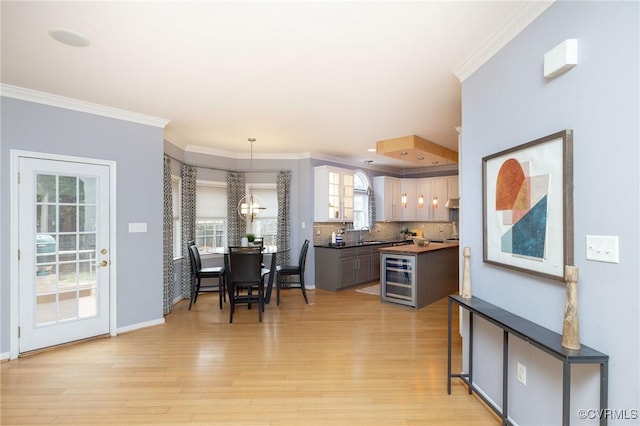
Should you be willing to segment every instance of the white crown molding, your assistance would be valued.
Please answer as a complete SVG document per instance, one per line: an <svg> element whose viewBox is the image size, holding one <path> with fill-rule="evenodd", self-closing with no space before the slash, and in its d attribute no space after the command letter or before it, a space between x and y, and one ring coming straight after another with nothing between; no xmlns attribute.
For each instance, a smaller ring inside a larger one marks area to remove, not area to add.
<svg viewBox="0 0 640 426"><path fill-rule="evenodd" d="M459 66L452 71L455 76L462 82L470 76L513 39L532 22L553 4L556 0L543 0L541 1L529 1L524 3L521 8L512 15L505 24L499 28L475 51Z"/></svg>
<svg viewBox="0 0 640 426"><path fill-rule="evenodd" d="M0 93L2 96L66 109L127 121L150 126L163 128L169 123L168 119L161 118L133 112L61 96L15 86L3 84L0 87Z"/></svg>
<svg viewBox="0 0 640 426"><path fill-rule="evenodd" d="M263 160L291 160L312 159L339 164L353 167L357 169L364 169L375 170L388 173L397 174L404 170L409 174L410 173L401 167L397 166L373 164L366 164L361 161L326 154L317 152L302 152L298 153L262 153L254 154L253 158ZM181 148L186 153L191 153L208 155L231 159L250 159L250 154L234 152L200 145L188 144L185 148ZM433 172L445 172L457 170L458 164L427 167L417 169L411 169L411 174L415 174Z"/></svg>
<svg viewBox="0 0 640 426"><path fill-rule="evenodd" d="M210 155L234 159L249 159L251 158L250 154L223 150L215 148L191 144L187 144L184 150L184 152ZM301 153L253 153L253 159L274 160L297 160L306 158L310 158L310 154L306 152Z"/></svg>

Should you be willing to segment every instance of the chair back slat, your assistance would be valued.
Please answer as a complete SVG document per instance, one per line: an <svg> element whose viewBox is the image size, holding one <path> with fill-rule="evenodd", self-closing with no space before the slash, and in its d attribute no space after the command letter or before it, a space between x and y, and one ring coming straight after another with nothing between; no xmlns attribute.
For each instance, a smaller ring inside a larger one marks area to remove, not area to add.
<svg viewBox="0 0 640 426"><path fill-rule="evenodd" d="M199 271L202 269L200 256L199 251L196 245L190 245L189 248L190 255L192 262L192 269L194 272Z"/></svg>
<svg viewBox="0 0 640 426"><path fill-rule="evenodd" d="M301 270L302 271L306 270L305 269L306 258L309 244L309 240L307 238L304 242L300 252L299 263L298 265Z"/></svg>
<svg viewBox="0 0 640 426"><path fill-rule="evenodd" d="M230 270L230 281L235 284L260 284L262 281L262 253L260 247L229 247L228 261Z"/></svg>

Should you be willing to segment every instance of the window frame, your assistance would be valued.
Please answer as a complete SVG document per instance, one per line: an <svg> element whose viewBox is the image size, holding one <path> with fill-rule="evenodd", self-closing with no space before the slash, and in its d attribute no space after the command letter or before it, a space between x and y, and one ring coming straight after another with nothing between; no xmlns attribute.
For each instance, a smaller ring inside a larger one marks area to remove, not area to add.
<svg viewBox="0 0 640 426"><path fill-rule="evenodd" d="M369 227L372 221L369 215L369 191L371 187L371 182L367 174L362 170L354 170L354 206L353 219L354 229L361 229L365 227ZM363 199L364 210L357 210L356 207L359 199ZM365 184L366 188L362 189L357 184L360 180ZM362 225L358 219L358 218L361 214L363 217Z"/></svg>
<svg viewBox="0 0 640 426"><path fill-rule="evenodd" d="M275 247L277 244L277 225L278 215L277 206L278 202L277 195L277 183L248 183L246 186L246 193L248 197L252 189L265 190L273 190L275 197L275 209L272 215L259 216L252 221L248 219L246 220L247 228L247 233L252 233L257 237L263 237L263 245L269 247ZM274 228L274 233L263 234L254 232L254 223L257 221L270 221L274 222L264 226L261 225L261 228Z"/></svg>
<svg viewBox="0 0 640 426"><path fill-rule="evenodd" d="M227 193L228 187L226 182L209 180L196 180L196 215L194 227L194 236L199 252L203 255L223 254L225 249L228 244L228 228L227 207L223 209L225 213L223 217L207 216L198 216L197 208L198 192L198 187L212 187L224 190L224 201L226 206L228 195ZM221 244L212 244L212 250L205 248L208 246L197 243L203 238L205 245L208 238L213 238L213 243L219 238L221 238ZM213 225L212 231L212 235L207 234L208 225ZM203 226L205 227L204 235L198 233L198 229ZM221 231L222 235L216 235L217 231ZM214 222L221 222L216 224Z"/></svg>
<svg viewBox="0 0 640 426"><path fill-rule="evenodd" d="M172 212L173 220L172 218L173 232L173 253L172 255L174 260L180 259L183 257L182 248L182 179L179 175L171 174L172 196ZM177 183L177 195L173 190L174 183ZM174 194L178 198L174 199Z"/></svg>

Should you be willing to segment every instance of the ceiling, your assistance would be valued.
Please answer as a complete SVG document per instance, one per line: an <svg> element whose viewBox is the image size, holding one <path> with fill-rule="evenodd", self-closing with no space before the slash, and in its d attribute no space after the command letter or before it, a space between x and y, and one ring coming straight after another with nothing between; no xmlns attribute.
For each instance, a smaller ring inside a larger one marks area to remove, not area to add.
<svg viewBox="0 0 640 426"><path fill-rule="evenodd" d="M355 164L373 160L373 166L418 167L370 152L378 140L416 135L457 151L457 126L461 125L460 82L547 8L550 2L512 1L347 2L333 1L305 2L87 2L1 2L2 33L1 84L25 88L170 120L165 128L165 138L186 150L243 156L251 149L247 138L256 138L253 149L256 158L277 154L338 157ZM83 34L91 43L86 47L72 47L54 40L47 32L58 27Z"/></svg>

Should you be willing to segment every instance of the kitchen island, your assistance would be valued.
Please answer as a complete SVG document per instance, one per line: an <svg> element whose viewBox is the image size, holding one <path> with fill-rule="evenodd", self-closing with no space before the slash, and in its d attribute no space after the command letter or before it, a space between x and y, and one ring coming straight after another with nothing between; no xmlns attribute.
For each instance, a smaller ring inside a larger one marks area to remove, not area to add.
<svg viewBox="0 0 640 426"><path fill-rule="evenodd" d="M443 298L458 291L459 263L459 244L455 242L437 243L432 243L425 247L410 245L380 248L381 262L381 298L383 302L398 304L418 309Z"/></svg>

